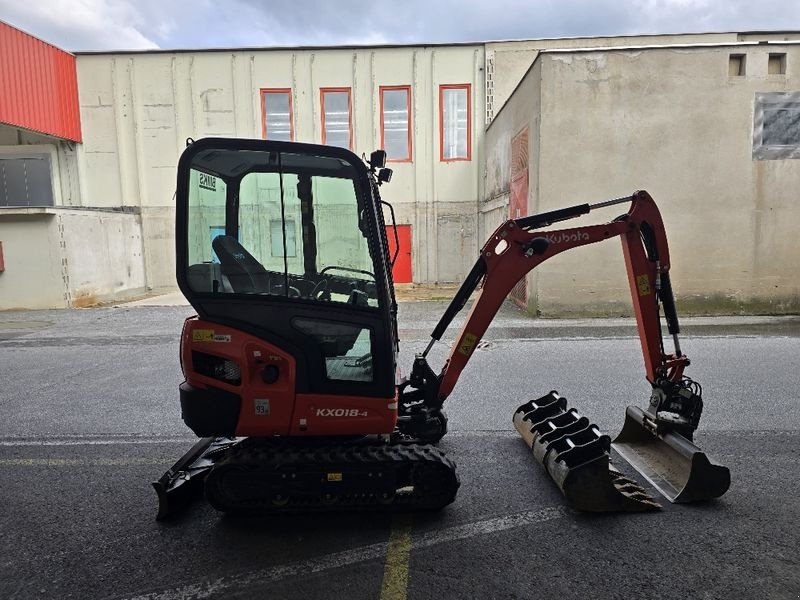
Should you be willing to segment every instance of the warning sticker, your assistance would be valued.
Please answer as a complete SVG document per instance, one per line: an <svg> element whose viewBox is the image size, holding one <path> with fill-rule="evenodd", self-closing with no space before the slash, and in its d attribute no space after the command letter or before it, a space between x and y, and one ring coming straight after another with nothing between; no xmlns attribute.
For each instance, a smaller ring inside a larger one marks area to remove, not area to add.
<svg viewBox="0 0 800 600"><path fill-rule="evenodd" d="M214 341L214 331L205 329L195 329L192 333L192 341L197 342L209 342Z"/></svg>
<svg viewBox="0 0 800 600"><path fill-rule="evenodd" d="M477 340L477 336L470 333L466 333L461 344L459 345L458 352L465 356L469 356L474 348L476 344Z"/></svg>
<svg viewBox="0 0 800 600"><path fill-rule="evenodd" d="M270 403L269 399L254 399L255 415L258 416L269 416L270 412Z"/></svg>
<svg viewBox="0 0 800 600"><path fill-rule="evenodd" d="M640 296L645 296L650 294L651 290L648 276L646 274L637 276L636 279L638 290Z"/></svg>
<svg viewBox="0 0 800 600"><path fill-rule="evenodd" d="M327 475L327 481L332 482L336 481L339 482L343 480L343 474L340 472L328 472Z"/></svg>
<svg viewBox="0 0 800 600"><path fill-rule="evenodd" d="M197 342L218 342L227 343L231 342L231 335L219 334L215 334L214 330L202 329L197 329L192 331L192 341Z"/></svg>

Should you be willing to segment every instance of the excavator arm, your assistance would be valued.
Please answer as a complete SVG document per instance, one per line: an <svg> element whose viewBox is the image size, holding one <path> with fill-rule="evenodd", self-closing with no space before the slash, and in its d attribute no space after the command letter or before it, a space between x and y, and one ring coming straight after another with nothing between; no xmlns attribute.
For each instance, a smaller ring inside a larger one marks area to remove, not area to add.
<svg viewBox="0 0 800 600"><path fill-rule="evenodd" d="M643 356L646 376L653 389L647 410L629 407L617 450L671 501L686 501L720 496L727 489L730 479L726 468L711 464L700 473L692 466L707 459L691 442L702 411L701 387L683 374L690 361L681 351L678 337L679 327L669 275L670 259L664 226L656 204L647 192L639 191L630 196L506 221L493 233L481 250L480 256L434 330L428 348L416 357L409 382L402 388L400 427L429 440L444 435L446 420L441 410L489 325L517 282L547 259L574 248L620 237ZM517 429L573 505L586 510L641 510L657 506L634 484L609 466L610 440L574 409L566 410L566 400L553 392L519 407L514 419ZM441 372L437 376L427 363L427 354L480 284L480 288ZM538 231L552 224L581 216L594 210L630 202L629 212L607 223L567 229ZM662 308L668 331L673 338L674 352L666 353L662 336ZM441 425L438 429L430 424L434 416ZM696 482L714 479L714 484Z"/></svg>

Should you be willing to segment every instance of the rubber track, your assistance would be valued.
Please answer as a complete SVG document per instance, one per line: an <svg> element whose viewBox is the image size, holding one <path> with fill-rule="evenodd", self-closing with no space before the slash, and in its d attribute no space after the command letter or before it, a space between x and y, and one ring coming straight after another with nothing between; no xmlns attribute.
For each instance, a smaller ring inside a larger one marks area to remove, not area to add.
<svg viewBox="0 0 800 600"><path fill-rule="evenodd" d="M268 445L236 447L216 463L206 479L206 497L215 508L224 512L253 512L276 514L289 512L359 510L438 510L451 503L455 498L460 483L454 463L439 449L431 445L415 444L382 444L302 447ZM380 494L387 486L369 488L365 486L355 492L326 496L333 486L322 483L317 490L312 489L316 484L306 482L301 494L293 494L287 489L278 490L282 495L279 505L274 500L275 487L265 491L269 497L237 499L237 489L244 481L250 492L259 486L259 477L275 478L283 474L310 472L352 472L354 468L357 472L366 470L398 480L392 488L413 485L413 491L384 497Z"/></svg>

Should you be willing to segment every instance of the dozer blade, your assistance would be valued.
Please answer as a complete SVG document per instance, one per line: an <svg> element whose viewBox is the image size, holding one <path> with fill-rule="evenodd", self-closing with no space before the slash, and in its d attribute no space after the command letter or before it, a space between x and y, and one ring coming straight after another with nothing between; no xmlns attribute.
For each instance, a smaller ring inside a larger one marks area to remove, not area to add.
<svg viewBox="0 0 800 600"><path fill-rule="evenodd" d="M152 485L157 494L159 505L156 520L165 520L175 516L180 512L198 495L202 492L202 484L205 477L218 459L231 447L238 443L228 438L205 437L201 439Z"/></svg>
<svg viewBox="0 0 800 600"><path fill-rule="evenodd" d="M672 503L683 503L713 499L722 496L730 487L730 472L727 468L714 462L688 439L679 434L671 432L654 434L643 410L635 406L629 406L626 411L625 423L622 430L613 442L613 448Z"/></svg>
<svg viewBox="0 0 800 600"><path fill-rule="evenodd" d="M574 409L567 409L567 400L553 391L538 399L529 401L518 408L513 417L514 425L532 451L534 456L562 492L570 505L579 510L594 512L643 511L659 509L660 505L639 486L614 468L610 462L610 438L606 435L601 435L597 427Z"/></svg>

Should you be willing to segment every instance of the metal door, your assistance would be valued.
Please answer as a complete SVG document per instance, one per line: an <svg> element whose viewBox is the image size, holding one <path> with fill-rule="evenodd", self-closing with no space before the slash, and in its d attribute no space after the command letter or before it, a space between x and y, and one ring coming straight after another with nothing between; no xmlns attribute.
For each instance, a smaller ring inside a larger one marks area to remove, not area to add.
<svg viewBox="0 0 800 600"><path fill-rule="evenodd" d="M394 283L412 283L411 248L411 225L397 225L397 233L399 244L399 251L392 270ZM390 257L394 257L396 245L393 228L387 225L387 236L389 244Z"/></svg>

